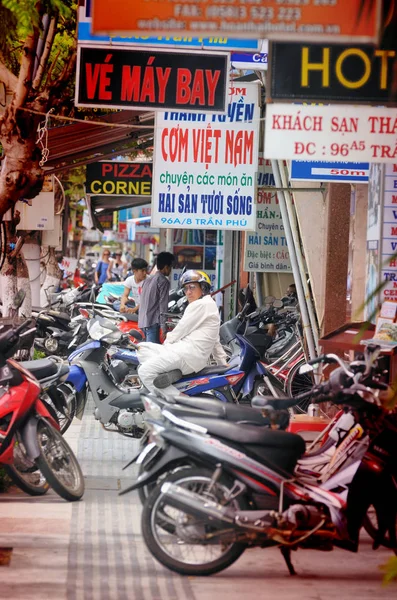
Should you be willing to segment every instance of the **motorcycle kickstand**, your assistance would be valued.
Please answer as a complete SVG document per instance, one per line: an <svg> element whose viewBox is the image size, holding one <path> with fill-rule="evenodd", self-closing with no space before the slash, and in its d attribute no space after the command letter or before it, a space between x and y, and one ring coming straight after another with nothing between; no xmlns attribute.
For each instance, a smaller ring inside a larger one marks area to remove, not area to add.
<svg viewBox="0 0 397 600"><path fill-rule="evenodd" d="M291 576L297 575L291 560L291 549L284 546L283 545L280 549L282 555L286 563L288 569Z"/></svg>

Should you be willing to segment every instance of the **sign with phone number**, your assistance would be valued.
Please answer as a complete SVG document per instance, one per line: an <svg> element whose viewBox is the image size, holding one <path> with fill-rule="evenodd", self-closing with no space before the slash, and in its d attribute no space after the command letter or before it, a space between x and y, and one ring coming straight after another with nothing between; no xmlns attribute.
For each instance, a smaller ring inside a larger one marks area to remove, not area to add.
<svg viewBox="0 0 397 600"><path fill-rule="evenodd" d="M267 105L266 114L265 155L266 159L297 159L302 160L367 162L392 163L397 161L397 109L365 106L338 105L320 106L290 105L276 103Z"/></svg>

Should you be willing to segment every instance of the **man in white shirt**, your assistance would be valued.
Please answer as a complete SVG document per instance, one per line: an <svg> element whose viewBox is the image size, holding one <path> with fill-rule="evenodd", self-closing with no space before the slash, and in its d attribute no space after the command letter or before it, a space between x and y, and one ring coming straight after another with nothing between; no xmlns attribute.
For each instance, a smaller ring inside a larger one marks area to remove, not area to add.
<svg viewBox="0 0 397 600"><path fill-rule="evenodd" d="M172 370L180 370L185 375L197 372L207 366L211 354L217 364L226 364L227 358L219 339L220 318L216 304L209 294L210 290L210 280L207 274L201 271L188 270L181 277L180 284L185 293L189 303L181 319L173 331L169 332L163 346L147 343L141 343L138 348L138 356L141 363L138 373L143 385L151 391L155 391L154 379L161 374L166 374ZM168 394L179 394L178 390L174 386L170 385L161 391Z"/></svg>
<svg viewBox="0 0 397 600"><path fill-rule="evenodd" d="M146 260L139 258L135 258L131 264L131 270L133 271L133 275L127 278L124 282L124 291L120 303L120 312L126 314L134 314L138 312L143 284L147 276L147 272L148 264ZM133 299L134 307L128 306L131 302Z"/></svg>

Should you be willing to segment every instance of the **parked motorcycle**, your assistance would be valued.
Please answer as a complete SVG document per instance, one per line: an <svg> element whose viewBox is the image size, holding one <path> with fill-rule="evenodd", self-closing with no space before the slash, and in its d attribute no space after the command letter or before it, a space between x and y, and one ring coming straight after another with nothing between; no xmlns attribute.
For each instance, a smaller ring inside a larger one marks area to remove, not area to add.
<svg viewBox="0 0 397 600"><path fill-rule="evenodd" d="M30 487L30 493L42 494L46 492L49 484L57 494L69 501L80 499L84 492L84 479L78 462L71 449L60 433L56 417L40 397L41 387L37 379L18 362L10 358L18 347L21 332L29 327L30 320L17 327L0 334L0 462L5 465L13 466L13 474L23 480L26 487Z"/></svg>
<svg viewBox="0 0 397 600"><path fill-rule="evenodd" d="M177 407L166 406L161 419L153 415L149 422L151 437L162 454L162 461L149 461L148 471L131 489L146 485L150 479L157 480L161 472L169 472L172 462L184 456L195 465L175 470L156 486L145 504L142 516L142 531L147 547L157 560L172 570L182 574L208 575L222 570L234 562L246 548L255 545L263 547L279 546L291 574L295 573L291 560L291 550L301 548L329 550L336 546L353 551L358 549L359 533L369 509L375 507L378 526L373 548L383 545L397 550L396 528L397 492L395 485L397 460L396 415L382 408L380 393L386 388L375 369L360 361L354 361L347 367L337 356L320 357L323 362L340 362L327 383L317 386L314 392L317 403L325 400L348 406L354 410L356 422L362 429L362 439L368 438L368 444L356 444L346 454L342 445L348 446L350 442L348 434L339 446L339 456L343 456L343 464L324 481L309 480L300 474L292 475L305 449L304 441L297 435L250 425L237 424L205 416L183 417ZM254 400L256 407L272 411L282 403L284 408L297 400L283 401L259 397ZM145 402L145 408L150 414L150 404Z"/></svg>

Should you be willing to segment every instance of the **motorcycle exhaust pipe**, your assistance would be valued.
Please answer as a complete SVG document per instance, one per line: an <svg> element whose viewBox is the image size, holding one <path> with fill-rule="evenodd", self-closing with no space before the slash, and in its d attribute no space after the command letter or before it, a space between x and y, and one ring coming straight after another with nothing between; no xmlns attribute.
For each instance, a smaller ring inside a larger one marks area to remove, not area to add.
<svg viewBox="0 0 397 600"><path fill-rule="evenodd" d="M175 484L166 481L161 487L161 491L167 498L167 503L171 506L187 513L195 517L201 518L205 517L213 525L223 527L226 525L233 525L235 514L230 508L224 507L213 501L203 498L197 494Z"/></svg>
<svg viewBox="0 0 397 600"><path fill-rule="evenodd" d="M167 503L173 507L199 518L206 517L211 524L220 527L225 527L225 525L232 525L236 528L242 530L248 530L258 533L266 533L266 528L274 526L274 511L270 510L257 510L235 511L230 507L226 507L208 499L203 498L197 494L175 484L165 481L161 488L161 492L167 497Z"/></svg>

